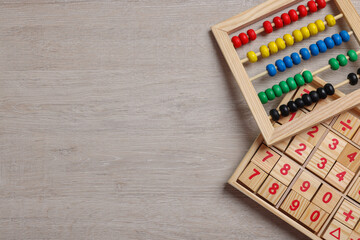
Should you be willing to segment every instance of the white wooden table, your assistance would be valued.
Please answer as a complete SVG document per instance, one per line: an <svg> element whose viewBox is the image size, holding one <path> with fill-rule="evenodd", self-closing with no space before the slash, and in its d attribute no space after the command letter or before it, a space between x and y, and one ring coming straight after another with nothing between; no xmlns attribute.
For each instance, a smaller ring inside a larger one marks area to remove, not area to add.
<svg viewBox="0 0 360 240"><path fill-rule="evenodd" d="M258 0L246 1L157 1L33 0L1 0L0 8L0 239L235 239L305 239L303 235L225 183L258 134L258 129L210 31L210 26L262 2ZM360 2L354 1L359 11Z"/></svg>

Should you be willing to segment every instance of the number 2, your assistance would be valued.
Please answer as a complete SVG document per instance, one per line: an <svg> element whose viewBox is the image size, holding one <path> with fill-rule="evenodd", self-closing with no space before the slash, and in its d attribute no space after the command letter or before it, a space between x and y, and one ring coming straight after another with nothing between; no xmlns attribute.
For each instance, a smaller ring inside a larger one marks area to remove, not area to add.
<svg viewBox="0 0 360 240"><path fill-rule="evenodd" d="M307 134L311 137L314 138L315 136L313 134L318 132L319 128L316 126L315 126L311 128L315 130L311 131L310 130Z"/></svg>
<svg viewBox="0 0 360 240"><path fill-rule="evenodd" d="M254 168L253 170L255 173L250 176L249 179L250 180L254 177L261 174L260 173L257 169Z"/></svg>
<svg viewBox="0 0 360 240"><path fill-rule="evenodd" d="M302 156L302 153L305 149L306 151L306 145L302 143L300 143L299 146L303 148L301 148L294 151L301 156Z"/></svg>

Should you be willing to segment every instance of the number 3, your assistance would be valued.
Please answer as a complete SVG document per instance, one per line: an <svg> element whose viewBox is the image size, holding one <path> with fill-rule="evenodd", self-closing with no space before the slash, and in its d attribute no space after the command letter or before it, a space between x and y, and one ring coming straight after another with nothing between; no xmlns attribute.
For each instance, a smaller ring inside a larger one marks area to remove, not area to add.
<svg viewBox="0 0 360 240"><path fill-rule="evenodd" d="M319 159L322 160L321 163L318 163L317 166L319 169L324 169L326 165L327 161L327 160L328 159L324 158Z"/></svg>
<svg viewBox="0 0 360 240"><path fill-rule="evenodd" d="M335 138L332 139L333 143L328 145L330 146L328 147L332 150L335 150L336 149L338 144L339 144L339 141Z"/></svg>

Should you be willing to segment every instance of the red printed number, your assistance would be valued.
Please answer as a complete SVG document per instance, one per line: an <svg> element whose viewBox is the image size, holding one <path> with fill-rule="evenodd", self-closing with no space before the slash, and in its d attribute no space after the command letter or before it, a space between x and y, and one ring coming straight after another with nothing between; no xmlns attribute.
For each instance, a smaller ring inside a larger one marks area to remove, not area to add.
<svg viewBox="0 0 360 240"><path fill-rule="evenodd" d="M291 166L288 164L284 164L283 168L280 169L280 173L283 175L287 175L289 170L291 169Z"/></svg>
<svg viewBox="0 0 360 240"><path fill-rule="evenodd" d="M322 201L325 203L329 203L331 201L332 197L332 193L330 192L328 192L324 194Z"/></svg>
<svg viewBox="0 0 360 240"><path fill-rule="evenodd" d="M304 181L302 185L301 187L300 185L300 189L302 192L306 192L310 187L310 182L308 181Z"/></svg>
<svg viewBox="0 0 360 240"><path fill-rule="evenodd" d="M296 112L292 113L291 114L291 118L290 116L289 122L293 120L296 115Z"/></svg>
<svg viewBox="0 0 360 240"><path fill-rule="evenodd" d="M278 189L279 189L279 185L277 183L273 183L272 185L273 186L269 188L269 193L273 195L275 195Z"/></svg>
<svg viewBox="0 0 360 240"><path fill-rule="evenodd" d="M357 152L353 152L355 153L352 153L346 156L348 157L350 162L353 162L355 159L357 155Z"/></svg>
<svg viewBox="0 0 360 240"><path fill-rule="evenodd" d="M305 149L306 151L306 145L302 143L300 143L299 146L303 148L301 148L294 151L301 156L302 156L302 153Z"/></svg>
<svg viewBox="0 0 360 240"><path fill-rule="evenodd" d="M329 148L332 150L335 150L336 149L338 144L339 144L339 141L335 138L331 140L334 142L331 144L329 144Z"/></svg>
<svg viewBox="0 0 360 240"><path fill-rule="evenodd" d="M328 159L324 158L319 159L321 160L321 163L318 163L317 166L319 169L324 169L326 165L327 161L327 160Z"/></svg>
<svg viewBox="0 0 360 240"><path fill-rule="evenodd" d="M316 210L317 211L314 211L310 217L310 219L313 223L314 222L318 220L320 216L320 212Z"/></svg>
<svg viewBox="0 0 360 240"><path fill-rule="evenodd" d="M265 157L264 158L262 161L264 162L268 159L272 157L273 155L271 152L267 151L266 152L268 155Z"/></svg>
<svg viewBox="0 0 360 240"><path fill-rule="evenodd" d="M319 128L316 126L315 126L311 128L315 130L311 131L310 130L307 134L311 137L314 138L315 136L313 134L318 132Z"/></svg>
<svg viewBox="0 0 360 240"><path fill-rule="evenodd" d="M297 210L300 204L301 203L297 200L293 200L290 206L290 210L294 211Z"/></svg>
<svg viewBox="0 0 360 240"><path fill-rule="evenodd" d="M260 173L257 169L254 168L253 170L255 173L250 176L249 179L250 180L254 177L261 174Z"/></svg>
<svg viewBox="0 0 360 240"><path fill-rule="evenodd" d="M344 176L346 175L346 171L344 171L336 175L339 179L339 181L340 183L343 179L344 181Z"/></svg>

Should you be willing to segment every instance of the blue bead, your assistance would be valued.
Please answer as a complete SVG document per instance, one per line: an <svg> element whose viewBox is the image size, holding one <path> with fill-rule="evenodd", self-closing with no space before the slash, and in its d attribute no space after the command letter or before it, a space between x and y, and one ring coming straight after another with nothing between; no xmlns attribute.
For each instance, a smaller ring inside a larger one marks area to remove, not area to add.
<svg viewBox="0 0 360 240"><path fill-rule="evenodd" d="M291 58L289 56L285 56L283 59L284 62L287 68L291 68L293 66L293 62Z"/></svg>
<svg viewBox="0 0 360 240"><path fill-rule="evenodd" d="M342 39L340 35L338 34L334 34L333 36L332 34L332 38L334 41L336 46L338 46L342 44Z"/></svg>
<svg viewBox="0 0 360 240"><path fill-rule="evenodd" d="M309 48L311 52L312 57L313 56L317 56L319 53L319 49L317 45L315 44L311 44Z"/></svg>
<svg viewBox="0 0 360 240"><path fill-rule="evenodd" d="M301 63L301 59L299 54L295 52L290 55L292 60L295 65L297 65Z"/></svg>
<svg viewBox="0 0 360 240"><path fill-rule="evenodd" d="M348 42L350 40L350 36L347 31L343 30L339 33L341 37L344 42Z"/></svg>
<svg viewBox="0 0 360 240"><path fill-rule="evenodd" d="M301 48L303 49L299 49L301 50L299 51L301 55L303 60L307 60L310 59L311 56L309 50L306 48Z"/></svg>
<svg viewBox="0 0 360 240"><path fill-rule="evenodd" d="M284 62L282 61L284 60L279 59L277 60L276 60L275 64L277 68L278 71L280 72L284 72L286 70L286 66Z"/></svg>
<svg viewBox="0 0 360 240"><path fill-rule="evenodd" d="M271 76L275 76L277 72L277 71L274 65L273 64L269 64L266 66L266 70L267 70L269 75Z"/></svg>
<svg viewBox="0 0 360 240"><path fill-rule="evenodd" d="M330 49L332 49L335 45L335 44L334 40L330 37L326 37L324 40L325 43L327 48Z"/></svg>
<svg viewBox="0 0 360 240"><path fill-rule="evenodd" d="M318 46L320 53L323 53L327 51L327 47L324 41L322 40L320 40L316 42L317 47Z"/></svg>

